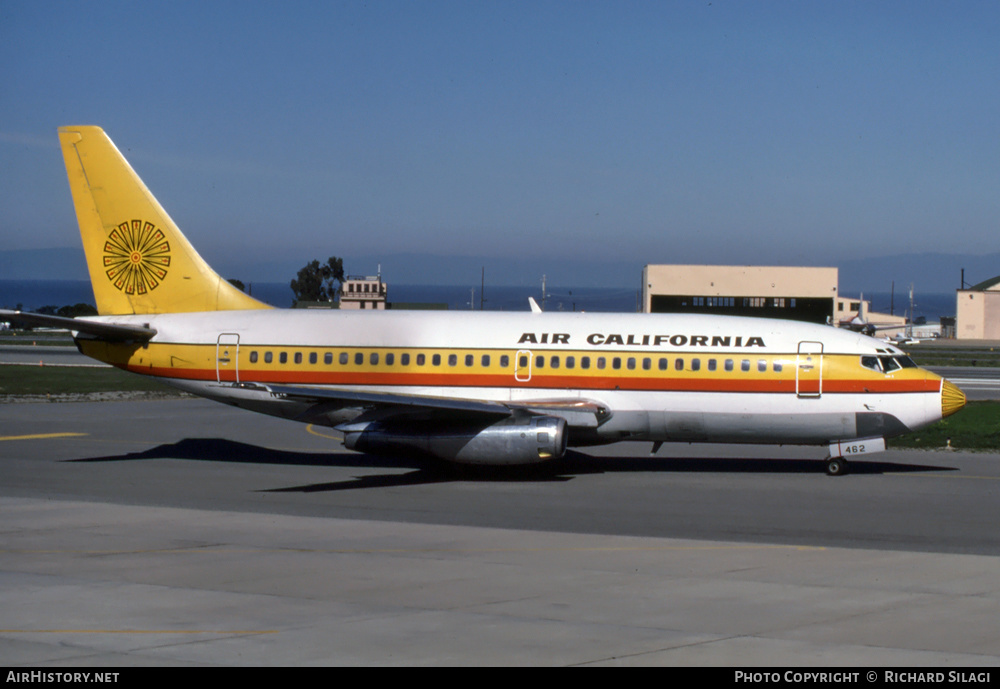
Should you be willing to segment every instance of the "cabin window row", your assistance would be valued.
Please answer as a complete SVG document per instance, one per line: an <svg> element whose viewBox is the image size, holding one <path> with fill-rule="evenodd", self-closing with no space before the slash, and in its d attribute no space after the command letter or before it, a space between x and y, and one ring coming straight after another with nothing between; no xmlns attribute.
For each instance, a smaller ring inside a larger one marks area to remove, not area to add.
<svg viewBox="0 0 1000 689"><path fill-rule="evenodd" d="M388 366L396 365L397 355L391 352L383 354L372 352L366 356L363 352L356 352L352 355L347 352L340 352L336 358L338 365L348 365L353 361L354 365L378 365L382 363ZM440 366L445 360L442 354L431 354L419 353L414 355L403 353L398 356L399 365L404 366L426 366L429 360L432 366ZM465 367L472 367L476 365L476 355L468 354L462 358ZM480 366L489 367L493 361L490 354L482 354L479 359ZM323 356L323 365L334 365L334 352L325 352ZM459 362L459 354L449 354L446 359L448 366L457 366ZM273 351L264 351L262 361L266 364L273 363L275 359ZM291 359L295 364L302 364L305 359L302 352L293 352ZM289 360L289 352L278 352L277 360L279 364L287 364ZM319 363L319 356L317 352L308 352L308 364L315 365ZM507 355L501 355L498 362L502 368L509 367L511 358ZM249 360L251 364L256 364L260 359L258 351L250 351Z"/></svg>
<svg viewBox="0 0 1000 689"><path fill-rule="evenodd" d="M534 369L577 369L589 370L593 367L603 371L609 367L613 370L653 370L655 360L650 357L598 357L566 355L535 355ZM403 353L398 355L399 366L425 366L429 361L432 366L440 366L446 361L449 367L459 366L460 357L464 367L470 368L476 366L476 356L472 354L462 355L450 354L445 358L443 354ZM743 359L739 360L710 358L704 361L705 370L733 372L738 366L740 371L747 372L755 369L762 373L770 369L774 372L782 372L783 364L777 361ZM397 355L391 352L385 353L372 352L366 355L362 352L340 352L336 358L338 365L378 365L395 366L397 361ZM660 371L701 371L703 363L701 358L673 358L661 357L656 360L656 368ZM294 364L302 364L306 358L311 366L319 363L318 352L311 352L305 357L303 352L292 352L291 359ZM479 365L484 368L490 367L493 358L488 354L479 355ZM520 354L517 367L525 370L529 365L528 354ZM504 369L510 366L510 355L502 355L498 357L499 366ZM334 352L327 352L323 354L323 365L334 365ZM277 358L278 364L288 364L289 352L278 352ZM266 350L263 354L263 363L268 364L274 363L274 353ZM254 350L249 355L250 364L256 364L260 359L258 351Z"/></svg>
<svg viewBox="0 0 1000 689"><path fill-rule="evenodd" d="M702 359L697 357L689 359L680 357L675 358L659 357L656 364L659 371L667 371L671 369L677 371L702 371ZM635 357L610 357L610 367L614 370L635 370L639 367L646 371L652 370L654 360L650 356L639 359ZM562 359L557 355L549 356L548 361L544 355L535 355L534 369L545 368L547 360L549 368L557 369L563 366L569 370L577 367L577 357L570 355ZM706 371L718 371L722 361L722 370L729 372L736 370L737 362L733 359L720 360L712 358L705 361ZM750 359L743 359L738 361L740 371L749 372L755 367L758 372L767 372L769 364L768 359L757 359L756 364ZM597 369L607 369L609 362L609 357L596 357L594 363ZM591 357L583 355L578 362L581 369L590 369L592 364ZM783 364L778 361L772 361L769 367L775 372L782 372ZM519 367L526 368L528 364L527 356L522 355L519 361Z"/></svg>

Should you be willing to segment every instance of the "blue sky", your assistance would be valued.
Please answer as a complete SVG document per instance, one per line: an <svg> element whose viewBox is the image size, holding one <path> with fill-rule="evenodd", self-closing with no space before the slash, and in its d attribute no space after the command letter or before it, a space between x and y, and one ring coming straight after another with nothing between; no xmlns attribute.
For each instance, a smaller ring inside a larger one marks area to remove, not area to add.
<svg viewBox="0 0 1000 689"><path fill-rule="evenodd" d="M54 130L62 124L97 124L104 128L208 261L233 273L240 266L343 255L349 273L371 271L378 256L420 253L452 258L463 271L491 259L545 261L593 269L603 261L634 267L636 279L644 263L741 263L836 265L838 260L916 252L992 253L1000 250L1000 4L993 2L349 2L71 2L0 0L0 250L78 246L74 216Z"/></svg>

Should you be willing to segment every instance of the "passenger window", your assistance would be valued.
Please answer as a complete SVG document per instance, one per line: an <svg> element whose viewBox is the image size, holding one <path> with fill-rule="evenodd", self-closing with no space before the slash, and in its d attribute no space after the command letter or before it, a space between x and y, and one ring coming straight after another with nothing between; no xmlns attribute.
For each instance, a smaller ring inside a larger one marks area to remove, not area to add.
<svg viewBox="0 0 1000 689"><path fill-rule="evenodd" d="M416 358L416 364L419 366L424 366L426 361L426 358L424 353L419 353Z"/></svg>
<svg viewBox="0 0 1000 689"><path fill-rule="evenodd" d="M778 372L778 373L782 372L783 368L783 364L779 361L775 361L773 364L773 368L774 372Z"/></svg>
<svg viewBox="0 0 1000 689"><path fill-rule="evenodd" d="M448 357L448 364L451 368L452 367L456 366L458 361L457 356L456 354L450 354Z"/></svg>
<svg viewBox="0 0 1000 689"><path fill-rule="evenodd" d="M329 365L331 365L333 361L333 356L332 352L326 352L324 355L324 364Z"/></svg>
<svg viewBox="0 0 1000 689"><path fill-rule="evenodd" d="M724 367L725 371L730 372L734 371L734 361L731 359L726 359L725 362Z"/></svg>
<svg viewBox="0 0 1000 689"><path fill-rule="evenodd" d="M316 364L318 360L318 356L316 352L310 352L309 357L309 363L312 364Z"/></svg>
<svg viewBox="0 0 1000 689"><path fill-rule="evenodd" d="M370 364L374 366L378 364L379 362L379 354L374 352L370 354Z"/></svg>
<svg viewBox="0 0 1000 689"><path fill-rule="evenodd" d="M392 353L387 353L385 359L385 364L388 366L392 366L394 363L394 354Z"/></svg>
<svg viewBox="0 0 1000 689"><path fill-rule="evenodd" d="M523 369L527 368L529 359L526 355L519 356L519 362L518 366Z"/></svg>
<svg viewBox="0 0 1000 689"><path fill-rule="evenodd" d="M265 352L264 359L265 363L269 363L268 364L272 363L273 358L272 353L273 352L267 351L269 352Z"/></svg>
<svg viewBox="0 0 1000 689"><path fill-rule="evenodd" d="M763 359L759 359L761 360L758 360L758 372L762 372L762 373L767 371L767 361Z"/></svg>
<svg viewBox="0 0 1000 689"><path fill-rule="evenodd" d="M658 364L659 370L663 371L668 370L669 366L669 361L665 358L660 358Z"/></svg>
<svg viewBox="0 0 1000 689"><path fill-rule="evenodd" d="M432 355L432 365L435 366L440 366L441 362L441 355L436 353Z"/></svg>
<svg viewBox="0 0 1000 689"><path fill-rule="evenodd" d="M745 359L741 361L741 371L746 372L750 370L751 363L749 359Z"/></svg>
<svg viewBox="0 0 1000 689"><path fill-rule="evenodd" d="M615 356L612 360L612 365L613 369L618 370L621 368L621 358Z"/></svg>
<svg viewBox="0 0 1000 689"><path fill-rule="evenodd" d="M358 351L355 355L354 362L356 365L362 365L364 362L364 358L363 353L359 352Z"/></svg>
<svg viewBox="0 0 1000 689"><path fill-rule="evenodd" d="M342 365L346 365L348 362L348 356L347 352L341 352L339 356L339 363Z"/></svg>
<svg viewBox="0 0 1000 689"><path fill-rule="evenodd" d="M249 359L251 364L252 363L256 363L258 359L258 354L256 351L252 351Z"/></svg>
<svg viewBox="0 0 1000 689"><path fill-rule="evenodd" d="M501 355L500 360L500 365L503 369L509 367L509 356L507 355Z"/></svg>
<svg viewBox="0 0 1000 689"><path fill-rule="evenodd" d="M575 357L573 356L567 356L566 361L566 367L567 369L571 369L575 368Z"/></svg>
<svg viewBox="0 0 1000 689"><path fill-rule="evenodd" d="M555 369L559 368L560 364L560 358L557 356L552 356L550 359L550 364L551 368Z"/></svg>
<svg viewBox="0 0 1000 689"><path fill-rule="evenodd" d="M410 354L408 353L403 353L401 356L401 365L404 366L408 366L410 363Z"/></svg>
<svg viewBox="0 0 1000 689"><path fill-rule="evenodd" d="M281 352L279 355L279 363L283 364L287 363L287 352Z"/></svg>
<svg viewBox="0 0 1000 689"><path fill-rule="evenodd" d="M586 356L585 356L581 358L581 368L584 369L589 369L591 364L590 357Z"/></svg>
<svg viewBox="0 0 1000 689"><path fill-rule="evenodd" d="M294 363L297 364L301 364L303 359L302 354L301 352L296 352L294 355Z"/></svg>
<svg viewBox="0 0 1000 689"><path fill-rule="evenodd" d="M642 362L642 366L643 370L650 370L652 367L652 363L650 358L646 357L644 357Z"/></svg>
<svg viewBox="0 0 1000 689"><path fill-rule="evenodd" d="M700 370L701 366L700 363L700 359L696 358L692 360L691 365L691 369L692 371L696 371Z"/></svg>
<svg viewBox="0 0 1000 689"><path fill-rule="evenodd" d="M707 367L709 371L716 371L717 369L717 361L714 359L709 359L707 362Z"/></svg>
<svg viewBox="0 0 1000 689"><path fill-rule="evenodd" d="M597 368L602 370L606 368L606 359L603 357L598 357L597 360Z"/></svg>
<svg viewBox="0 0 1000 689"><path fill-rule="evenodd" d="M543 368L544 366L544 356L538 355L540 356L536 356L536 360L535 363L536 368Z"/></svg>
<svg viewBox="0 0 1000 689"><path fill-rule="evenodd" d="M633 357L629 357L627 360L627 366L628 370L634 370L636 367L636 359Z"/></svg>
<svg viewBox="0 0 1000 689"><path fill-rule="evenodd" d="M489 367L491 362L491 358L490 355L482 355L481 360L481 366L485 368Z"/></svg>
<svg viewBox="0 0 1000 689"><path fill-rule="evenodd" d="M677 358L674 363L674 367L676 371L684 371L684 360L681 358Z"/></svg>

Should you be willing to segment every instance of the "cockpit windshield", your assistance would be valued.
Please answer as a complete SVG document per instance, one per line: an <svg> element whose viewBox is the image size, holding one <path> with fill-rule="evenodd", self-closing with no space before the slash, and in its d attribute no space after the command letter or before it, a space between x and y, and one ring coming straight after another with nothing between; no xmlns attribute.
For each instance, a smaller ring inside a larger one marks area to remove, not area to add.
<svg viewBox="0 0 1000 689"><path fill-rule="evenodd" d="M877 356L861 356L861 365L872 370L887 373L906 368L916 368L917 366L909 356L903 355L881 355Z"/></svg>

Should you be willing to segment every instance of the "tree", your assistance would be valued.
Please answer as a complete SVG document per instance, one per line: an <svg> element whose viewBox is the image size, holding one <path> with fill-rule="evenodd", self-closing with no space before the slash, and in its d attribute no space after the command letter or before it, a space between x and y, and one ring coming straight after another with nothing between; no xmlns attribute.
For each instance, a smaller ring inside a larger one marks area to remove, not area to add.
<svg viewBox="0 0 1000 689"><path fill-rule="evenodd" d="M298 271L297 278L291 281L290 285L295 297L295 302L306 301L333 301L337 291L336 285L344 280L343 260L338 257L330 257L325 264L320 264L318 260L314 260Z"/></svg>
<svg viewBox="0 0 1000 689"><path fill-rule="evenodd" d="M98 315L98 311L93 305L85 303L78 303L74 305L68 305L61 307L57 310L55 315L71 318L86 316Z"/></svg>

